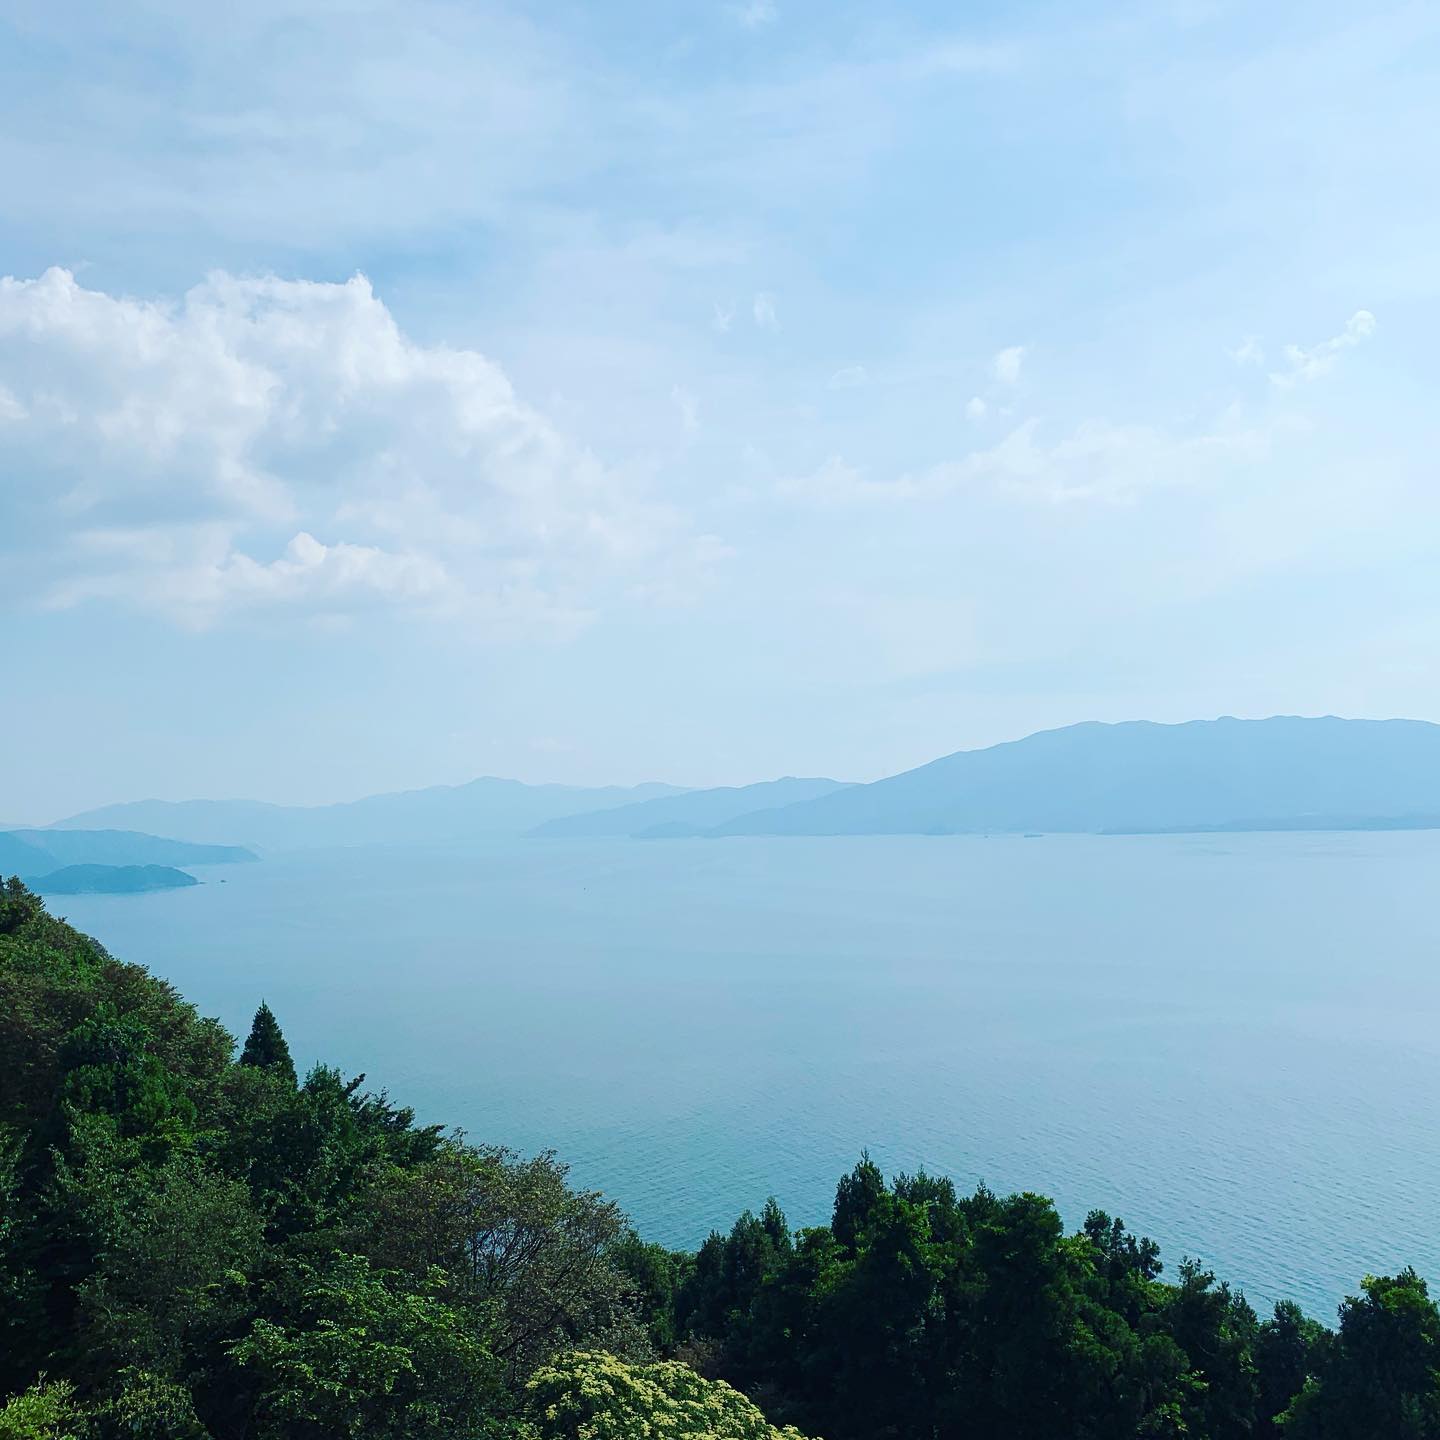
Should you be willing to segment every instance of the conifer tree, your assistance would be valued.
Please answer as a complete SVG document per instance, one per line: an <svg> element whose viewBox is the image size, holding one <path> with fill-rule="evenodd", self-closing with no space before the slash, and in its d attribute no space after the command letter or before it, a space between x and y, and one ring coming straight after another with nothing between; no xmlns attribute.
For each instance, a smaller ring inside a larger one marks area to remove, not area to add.
<svg viewBox="0 0 1440 1440"><path fill-rule="evenodd" d="M256 1013L240 1059L240 1064L262 1068L286 1079L293 1085L298 1081L287 1043L277 1020L267 1003L262 1002Z"/></svg>

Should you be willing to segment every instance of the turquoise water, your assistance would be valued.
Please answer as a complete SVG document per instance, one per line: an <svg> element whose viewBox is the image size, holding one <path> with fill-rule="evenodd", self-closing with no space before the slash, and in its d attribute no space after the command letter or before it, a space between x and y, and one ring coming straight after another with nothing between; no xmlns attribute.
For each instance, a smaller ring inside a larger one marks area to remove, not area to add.
<svg viewBox="0 0 1440 1440"><path fill-rule="evenodd" d="M489 852L333 851L202 872L204 887L149 896L68 898L56 907L123 957L144 962L242 1034L260 997L277 1011L299 1060L325 1057L480 1140L559 1151L579 1181L617 1197L647 1237L690 1246L773 1192L797 1224L826 1218L835 1181L865 1146L889 1170L923 1167L1003 1190L1030 1188L1055 1196L1070 1224L1098 1205L1157 1238L1169 1264L1194 1254L1262 1304L1288 1294L1325 1319L1363 1274L1410 1263L1440 1281L1436 1194L1440 1175L1440 832L1402 834L1006 839L908 837L661 842L523 842Z"/></svg>

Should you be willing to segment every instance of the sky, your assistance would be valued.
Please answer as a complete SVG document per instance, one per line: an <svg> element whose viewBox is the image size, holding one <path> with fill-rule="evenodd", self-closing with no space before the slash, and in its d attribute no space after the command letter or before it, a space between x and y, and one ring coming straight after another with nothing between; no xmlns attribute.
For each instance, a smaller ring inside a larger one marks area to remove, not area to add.
<svg viewBox="0 0 1440 1440"><path fill-rule="evenodd" d="M1428 3L858 3L773 0L595 5L253 0L243 6L7 0L0 26L0 822L37 822L123 799L243 796L308 804L495 773L534 782L732 784L792 773L867 780L947 753L1077 721L1298 713L1440 718L1440 148L1440 9Z"/></svg>

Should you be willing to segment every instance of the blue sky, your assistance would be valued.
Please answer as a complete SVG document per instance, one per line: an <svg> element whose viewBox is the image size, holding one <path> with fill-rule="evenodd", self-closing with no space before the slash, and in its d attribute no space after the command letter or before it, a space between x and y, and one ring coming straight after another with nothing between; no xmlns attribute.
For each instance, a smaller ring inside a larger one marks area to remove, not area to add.
<svg viewBox="0 0 1440 1440"><path fill-rule="evenodd" d="M1434 6L1228 3L891 5L768 3L497 7L355 0L109 6L11 0L0 22L0 530L5 672L0 820L43 820L92 804L147 795L319 800L495 773L531 780L732 783L796 772L868 779L950 751L1078 720L1291 712L1440 717L1440 553L1435 338L1440 317L1440 14Z"/></svg>

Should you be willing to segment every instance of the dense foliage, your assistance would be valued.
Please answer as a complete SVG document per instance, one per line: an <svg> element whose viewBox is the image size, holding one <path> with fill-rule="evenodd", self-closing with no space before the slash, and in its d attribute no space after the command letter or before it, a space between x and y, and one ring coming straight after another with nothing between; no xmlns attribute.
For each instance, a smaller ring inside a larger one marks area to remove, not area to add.
<svg viewBox="0 0 1440 1440"><path fill-rule="evenodd" d="M575 1190L551 1155L527 1159L416 1123L412 1113L324 1065L298 1079L278 1020L263 1004L238 1061L231 1036L142 969L116 961L14 882L0 889L0 1398L0 1440L507 1440L774 1440L803 1431L836 1440L933 1440L1005 1436L1017 1440L1242 1440L1440 1440L1440 1313L1414 1272L1365 1280L1331 1332L1284 1303L1263 1321L1241 1295L1189 1261L1164 1280L1157 1248L1098 1211L1068 1235L1050 1201L1034 1195L963 1194L925 1173L888 1180L865 1158L840 1182L829 1224L793 1232L774 1201L687 1255L642 1242L602 1196Z"/></svg>
<svg viewBox="0 0 1440 1440"><path fill-rule="evenodd" d="M527 1383L541 1440L565 1440L576 1435L586 1440L736 1440L803 1440L795 1428L773 1428L752 1402L724 1382L704 1380L692 1367L673 1361L642 1365L627 1364L604 1352L571 1351L540 1370Z"/></svg>

